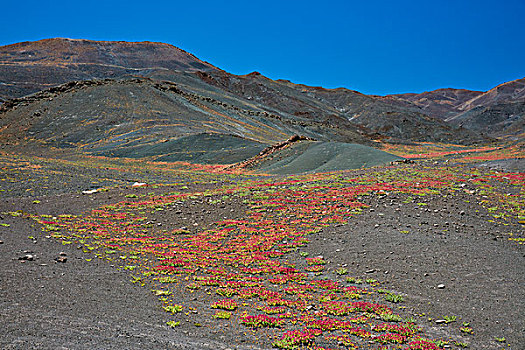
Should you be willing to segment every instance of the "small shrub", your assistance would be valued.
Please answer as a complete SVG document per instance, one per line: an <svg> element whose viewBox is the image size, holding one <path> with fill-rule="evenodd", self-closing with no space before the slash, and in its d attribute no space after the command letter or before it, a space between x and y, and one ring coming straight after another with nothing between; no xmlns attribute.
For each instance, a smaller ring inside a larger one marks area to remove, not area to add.
<svg viewBox="0 0 525 350"><path fill-rule="evenodd" d="M384 313L380 315L381 319L388 322L401 322L402 320L401 316L394 314Z"/></svg>
<svg viewBox="0 0 525 350"><path fill-rule="evenodd" d="M180 321L169 321L165 323L170 327L173 328L180 326Z"/></svg>
<svg viewBox="0 0 525 350"><path fill-rule="evenodd" d="M336 270L336 273L339 275L346 275L348 272L349 271L345 268L340 268Z"/></svg>
<svg viewBox="0 0 525 350"><path fill-rule="evenodd" d="M220 310L221 311L217 311L217 312L213 317L217 319L230 319L231 315L231 312Z"/></svg>
<svg viewBox="0 0 525 350"><path fill-rule="evenodd" d="M401 296L396 294L390 293L389 293L385 295L385 300L390 302L395 303L403 302L404 300L405 299Z"/></svg>
<svg viewBox="0 0 525 350"><path fill-rule="evenodd" d="M447 324L453 322L455 322L457 318L457 316L444 316L444 319Z"/></svg>
<svg viewBox="0 0 525 350"><path fill-rule="evenodd" d="M174 314L182 311L183 309L184 308L180 305L169 305L162 308L164 309L164 310L170 313Z"/></svg>

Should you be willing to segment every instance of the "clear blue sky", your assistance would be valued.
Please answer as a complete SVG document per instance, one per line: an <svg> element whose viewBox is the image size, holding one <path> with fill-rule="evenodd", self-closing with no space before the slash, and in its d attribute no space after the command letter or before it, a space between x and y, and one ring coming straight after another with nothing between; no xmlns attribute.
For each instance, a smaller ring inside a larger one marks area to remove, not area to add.
<svg viewBox="0 0 525 350"><path fill-rule="evenodd" d="M288 79L294 82L332 88L341 86L367 93L380 94L424 91L444 87L466 88L474 90L486 90L503 82L525 77L525 0L464 1L460 0L425 1L328 1L275 1L205 1L36 1L3 1L0 25L0 45L53 37L83 38L97 40L158 41L173 44L231 73L242 74L257 71L273 79Z"/></svg>

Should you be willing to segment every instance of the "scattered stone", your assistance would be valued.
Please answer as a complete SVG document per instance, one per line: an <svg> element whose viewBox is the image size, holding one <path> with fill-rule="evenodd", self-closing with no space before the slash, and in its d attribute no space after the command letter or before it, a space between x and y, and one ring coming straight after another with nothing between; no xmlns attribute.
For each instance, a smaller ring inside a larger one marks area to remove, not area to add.
<svg viewBox="0 0 525 350"><path fill-rule="evenodd" d="M62 256L66 256L68 255L64 252L60 252L59 255Z"/></svg>
<svg viewBox="0 0 525 350"><path fill-rule="evenodd" d="M0 239L0 244L4 244L5 243L1 240Z"/></svg>
<svg viewBox="0 0 525 350"><path fill-rule="evenodd" d="M371 270L367 270L366 273L373 273L377 271L374 269L369 269Z"/></svg>
<svg viewBox="0 0 525 350"><path fill-rule="evenodd" d="M18 260L29 261L33 261L35 257L33 256L35 255L27 254L26 255L19 257Z"/></svg>
<svg viewBox="0 0 525 350"><path fill-rule="evenodd" d="M100 190L98 189L94 189L92 190L86 190L82 191L82 194L86 195L90 195L98 192Z"/></svg>
<svg viewBox="0 0 525 350"><path fill-rule="evenodd" d="M134 183L133 183L131 187L134 188L146 187L147 185L146 183L136 182Z"/></svg>
<svg viewBox="0 0 525 350"><path fill-rule="evenodd" d="M67 257L63 256L62 256L55 258L55 261L59 263L66 263L67 261Z"/></svg>
<svg viewBox="0 0 525 350"><path fill-rule="evenodd" d="M437 324L441 324L446 323L446 320L442 319L438 319L440 320L436 320L435 323Z"/></svg>
<svg viewBox="0 0 525 350"><path fill-rule="evenodd" d="M445 285L444 284L440 284L436 287L439 289L444 289L445 287Z"/></svg>

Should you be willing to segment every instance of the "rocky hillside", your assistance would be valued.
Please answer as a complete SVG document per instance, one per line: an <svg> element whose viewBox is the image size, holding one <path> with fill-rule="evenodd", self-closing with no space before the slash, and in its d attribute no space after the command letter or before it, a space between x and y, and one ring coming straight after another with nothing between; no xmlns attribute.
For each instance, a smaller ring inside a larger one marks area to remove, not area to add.
<svg viewBox="0 0 525 350"><path fill-rule="evenodd" d="M283 80L273 80L256 73L238 76L219 69L174 46L158 43L101 42L69 39L50 39L0 47L0 94L4 100L0 112L0 137L4 146L30 144L77 149L97 154L128 156L154 156L153 151L170 159L185 159L180 148L195 137L210 144L212 139L225 144L224 162L250 157L265 147L284 141L297 134L322 142L356 143L371 146L375 141L404 142L424 141L469 144L487 142L487 138L464 128L470 123L449 123L429 115L417 104L397 98L380 98L345 89L327 89L302 85ZM188 149L194 159L210 160L197 149ZM226 135L217 139L214 134Z"/></svg>
<svg viewBox="0 0 525 350"><path fill-rule="evenodd" d="M5 146L36 142L41 145L63 148L77 148L92 152L105 152L119 154L130 154L127 149L135 149L136 145L149 146L187 136L205 133L230 135L260 143L263 147L283 141L296 134L305 135L317 140L352 142L368 144L372 141L350 128L338 128L328 124L304 118L290 118L269 112L238 99L224 97L220 100L190 92L185 86L167 82L160 82L145 78L129 78L131 79L72 82L23 98L5 102L0 111L0 138Z"/></svg>
<svg viewBox="0 0 525 350"><path fill-rule="evenodd" d="M525 102L525 78L523 78L501 84L490 90L469 100L462 103L458 109L461 111L467 111L477 107L487 107L502 103Z"/></svg>
<svg viewBox="0 0 525 350"><path fill-rule="evenodd" d="M19 97L45 89L49 87L72 81L122 77L128 75L146 75L157 70L186 71L184 72L217 70L217 68L174 46L162 43L144 42L111 42L55 38L32 42L25 42L0 47L0 98L5 99Z"/></svg>
<svg viewBox="0 0 525 350"><path fill-rule="evenodd" d="M385 100L400 102L404 102L403 105L408 106L414 105L421 109L422 112L428 115L436 118L445 119L450 115L459 112L462 104L483 94L481 91L474 91L463 89L444 88L432 91L426 91L422 93L410 93L390 95L384 96Z"/></svg>
<svg viewBox="0 0 525 350"><path fill-rule="evenodd" d="M242 98L259 103L297 118L305 118L329 124L336 128L349 122L358 130L374 134L373 138L394 141L425 141L459 143L469 143L485 141L484 139L467 130L449 125L441 120L426 115L417 110L416 106L405 106L388 103L379 98L362 94L358 92L342 88L332 89L295 84L285 80L272 80L256 72L241 76L235 76L222 71L197 73L205 82Z"/></svg>
<svg viewBox="0 0 525 350"><path fill-rule="evenodd" d="M502 101L502 102L491 104L487 106L477 106L457 115L446 119L450 124L460 126L474 131L478 131L480 134L495 137L500 137L518 139L523 139L525 135L525 101L519 101L513 102L509 101Z"/></svg>
<svg viewBox="0 0 525 350"><path fill-rule="evenodd" d="M430 116L444 120L451 125L460 126L473 131L494 137L518 137L522 134L525 121L525 78L523 78L501 84L486 92L472 91L461 89L442 89L416 94L403 94L384 96L383 100L394 105L402 105L408 108L415 105L424 113Z"/></svg>

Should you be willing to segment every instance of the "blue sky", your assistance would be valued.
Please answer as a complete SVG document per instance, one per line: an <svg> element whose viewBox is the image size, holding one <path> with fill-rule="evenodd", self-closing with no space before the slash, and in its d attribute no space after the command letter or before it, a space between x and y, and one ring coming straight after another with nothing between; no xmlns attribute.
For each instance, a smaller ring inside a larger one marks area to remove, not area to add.
<svg viewBox="0 0 525 350"><path fill-rule="evenodd" d="M0 26L0 45L56 37L82 38L97 40L158 41L173 44L231 73L242 74L257 71L273 79L288 79L294 82L331 88L342 86L370 94L380 94L427 91L443 87L465 88L475 90L487 90L503 82L525 77L525 0L473 1L450 0L434 1L270 1L88 1L29 1L4 1Z"/></svg>

